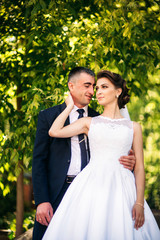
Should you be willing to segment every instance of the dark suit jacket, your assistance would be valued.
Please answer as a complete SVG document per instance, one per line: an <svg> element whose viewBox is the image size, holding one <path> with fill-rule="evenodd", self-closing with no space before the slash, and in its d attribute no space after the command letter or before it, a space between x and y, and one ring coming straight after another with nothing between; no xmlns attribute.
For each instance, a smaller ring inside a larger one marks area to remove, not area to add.
<svg viewBox="0 0 160 240"><path fill-rule="evenodd" d="M34 196L36 206L43 202L49 202L53 205L55 200L57 197L63 186L68 170L71 158L71 138L53 138L48 135L48 131L56 117L65 109L66 106L64 102L63 104L55 106L51 108L44 110L39 113L37 129L33 155L32 175ZM94 117L100 115L92 109L88 107L88 116ZM65 121L65 125L69 125L69 118Z"/></svg>

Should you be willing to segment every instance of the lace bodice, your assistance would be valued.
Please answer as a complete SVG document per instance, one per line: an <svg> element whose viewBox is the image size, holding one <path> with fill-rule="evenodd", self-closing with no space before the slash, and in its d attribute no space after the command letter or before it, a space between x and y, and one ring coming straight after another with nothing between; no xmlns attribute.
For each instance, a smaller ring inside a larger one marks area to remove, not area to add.
<svg viewBox="0 0 160 240"><path fill-rule="evenodd" d="M107 117L99 116L97 117L92 118L90 128L88 135L90 147L91 157L91 161L98 159L98 161L101 159L105 159L106 157L106 161L110 159L111 158L117 160L120 156L127 155L128 155L129 150L131 149L133 137L133 122L125 118L117 119L111 119Z"/></svg>

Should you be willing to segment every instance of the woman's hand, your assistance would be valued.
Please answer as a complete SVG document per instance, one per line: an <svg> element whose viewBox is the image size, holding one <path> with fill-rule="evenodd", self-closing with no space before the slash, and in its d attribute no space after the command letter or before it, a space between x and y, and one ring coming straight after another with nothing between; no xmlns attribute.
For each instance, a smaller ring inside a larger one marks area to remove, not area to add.
<svg viewBox="0 0 160 240"><path fill-rule="evenodd" d="M48 133L50 137L65 138L70 137L75 135L77 135L77 129L73 129L72 128L72 124L67 126L64 126L65 122L68 117L74 106L74 103L72 98L70 94L69 92L69 94L65 102L66 102L67 107L61 112L53 122L50 128ZM72 130L73 132L73 135L71 134ZM80 127L82 128L83 127L79 126Z"/></svg>
<svg viewBox="0 0 160 240"><path fill-rule="evenodd" d="M65 101L66 105L71 107L72 109L74 106L74 102L72 97L70 93L69 93Z"/></svg>
<svg viewBox="0 0 160 240"><path fill-rule="evenodd" d="M145 218L144 217L144 209L143 205L136 203L135 203L132 210L132 216L133 220L135 220L134 228L135 227L138 231L138 228L142 227L144 223Z"/></svg>

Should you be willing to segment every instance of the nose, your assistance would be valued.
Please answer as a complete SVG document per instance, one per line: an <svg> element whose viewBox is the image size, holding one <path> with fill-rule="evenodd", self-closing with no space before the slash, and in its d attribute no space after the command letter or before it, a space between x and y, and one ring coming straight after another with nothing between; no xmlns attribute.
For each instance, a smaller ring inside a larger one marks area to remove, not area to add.
<svg viewBox="0 0 160 240"><path fill-rule="evenodd" d="M90 86L89 91L89 92L93 97L94 91L94 87L92 86Z"/></svg>
<svg viewBox="0 0 160 240"><path fill-rule="evenodd" d="M96 91L96 95L102 94L101 93L101 89L99 87Z"/></svg>

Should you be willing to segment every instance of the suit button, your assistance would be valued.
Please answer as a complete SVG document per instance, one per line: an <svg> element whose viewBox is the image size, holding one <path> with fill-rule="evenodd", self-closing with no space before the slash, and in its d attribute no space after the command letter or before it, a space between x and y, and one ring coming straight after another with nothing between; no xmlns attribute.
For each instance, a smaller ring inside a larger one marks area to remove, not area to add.
<svg viewBox="0 0 160 240"><path fill-rule="evenodd" d="M71 160L69 158L68 162L69 164Z"/></svg>

